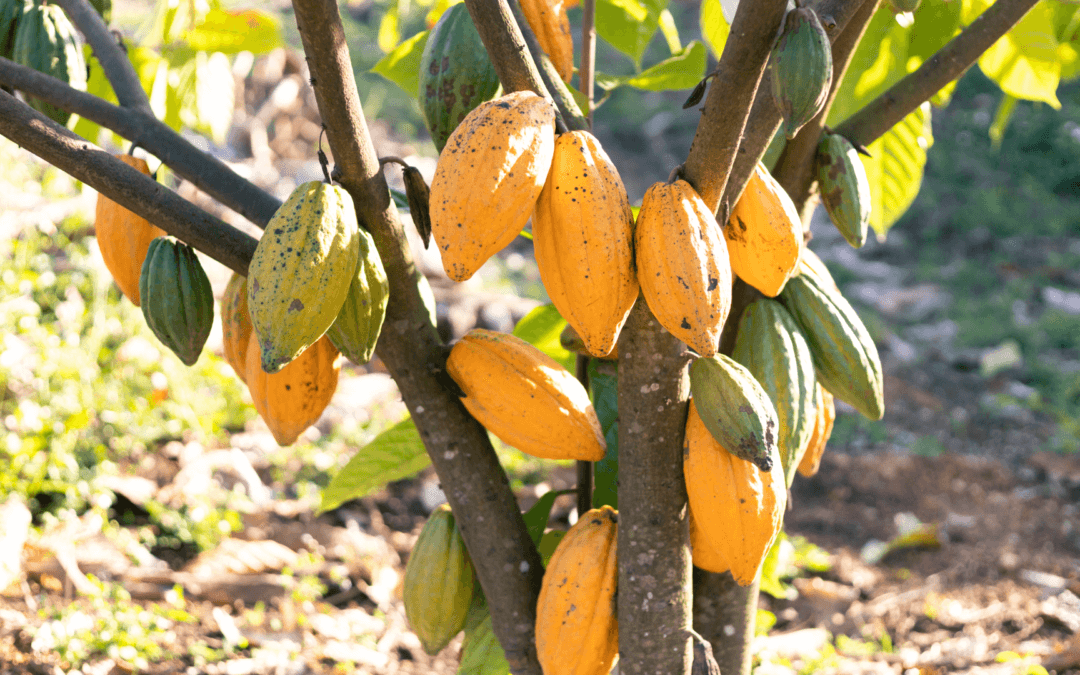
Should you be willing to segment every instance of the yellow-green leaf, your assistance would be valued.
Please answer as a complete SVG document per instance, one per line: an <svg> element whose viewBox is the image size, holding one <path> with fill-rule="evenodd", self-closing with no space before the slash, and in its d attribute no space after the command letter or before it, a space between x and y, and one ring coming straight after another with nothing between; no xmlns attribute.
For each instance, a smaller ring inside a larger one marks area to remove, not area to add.
<svg viewBox="0 0 1080 675"><path fill-rule="evenodd" d="M868 147L872 157L860 157L864 165L871 191L872 205L870 225L877 234L879 240L883 240L887 231L908 209L918 193L925 168L927 151L933 142L931 127L931 110L929 102L926 102Z"/></svg>

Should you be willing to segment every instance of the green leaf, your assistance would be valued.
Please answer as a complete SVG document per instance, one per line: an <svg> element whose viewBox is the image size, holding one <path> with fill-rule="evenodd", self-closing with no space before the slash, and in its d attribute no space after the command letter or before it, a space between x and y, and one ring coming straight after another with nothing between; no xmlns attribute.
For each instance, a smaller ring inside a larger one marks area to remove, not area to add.
<svg viewBox="0 0 1080 675"><path fill-rule="evenodd" d="M400 19L399 2L394 2L389 8L382 18L379 27L377 38L377 43L381 50L385 53L391 52L400 40Z"/></svg>
<svg viewBox="0 0 1080 675"><path fill-rule="evenodd" d="M599 360L590 360L589 379L593 405L604 433L607 447L605 457L594 465L594 479L593 504L595 508L607 504L618 509L618 422L617 375L607 372L601 372Z"/></svg>
<svg viewBox="0 0 1080 675"><path fill-rule="evenodd" d="M539 545L547 525L554 502L560 496L567 494L576 493L576 490L569 489L558 491L550 491L541 496L538 500L523 516L534 545Z"/></svg>
<svg viewBox="0 0 1080 675"><path fill-rule="evenodd" d="M562 347L559 338L562 331L566 327L566 322L553 305L548 304L537 307L520 320L514 329L513 334L536 347L541 351L557 361L570 371L574 372L576 359L575 355Z"/></svg>
<svg viewBox="0 0 1080 675"><path fill-rule="evenodd" d="M640 68L642 55L659 26L660 14L667 6L667 0L597 0L596 5L595 24L599 35L618 50L631 58L636 68Z"/></svg>
<svg viewBox="0 0 1080 675"><path fill-rule="evenodd" d="M408 202L407 195L402 191L394 188L390 188L391 197L398 209L408 213L410 208Z"/></svg>
<svg viewBox="0 0 1080 675"><path fill-rule="evenodd" d="M208 11L199 24L183 34L182 38L190 48L196 51L219 52L234 54L244 51L249 51L257 55L266 53L284 45L282 26L279 19L273 15L259 10L251 9L236 11L215 8Z"/></svg>
<svg viewBox="0 0 1080 675"><path fill-rule="evenodd" d="M918 193L925 168L927 149L933 144L930 105L927 101L868 147L872 157L861 157L865 168L870 186L873 206L870 223L877 235L879 240L883 240L887 231L908 209Z"/></svg>
<svg viewBox="0 0 1080 675"><path fill-rule="evenodd" d="M600 73L596 73L596 86L607 93L620 86L629 86L643 90L656 91L690 89L697 85L704 75L706 50L703 44L695 40L680 52L635 75L615 76Z"/></svg>
<svg viewBox="0 0 1080 675"><path fill-rule="evenodd" d="M418 96L419 68L423 50L427 40L428 32L424 31L402 42L388 54L375 64L371 71L380 75L401 87L404 91L414 98Z"/></svg>
<svg viewBox="0 0 1080 675"><path fill-rule="evenodd" d="M701 33L703 38L711 50L715 58L719 59L730 31L730 26L724 16L720 0L703 0L701 7L700 17Z"/></svg>
<svg viewBox="0 0 1080 675"><path fill-rule="evenodd" d="M566 536L566 531L560 530L553 530L544 533L542 538L538 546L538 550L545 566L547 566L553 554L559 543Z"/></svg>
<svg viewBox="0 0 1080 675"><path fill-rule="evenodd" d="M828 124L834 127L875 98L892 84L905 75L909 37L908 30L897 24L895 16L890 9L882 8L873 17L853 56L847 72L838 89L836 98L828 116Z"/></svg>
<svg viewBox="0 0 1080 675"><path fill-rule="evenodd" d="M492 620L482 594L479 590L474 594L474 600L466 620L465 632L458 675L509 675L509 667L505 654L492 630Z"/></svg>
<svg viewBox="0 0 1080 675"><path fill-rule="evenodd" d="M993 120L989 129L989 135L994 149L1000 149L1005 130L1015 108L1018 99L1012 96L1005 94L998 107Z"/></svg>
<svg viewBox="0 0 1080 675"><path fill-rule="evenodd" d="M983 53L978 62L980 69L1000 86L1005 93L1020 99L1046 102L1056 109L1062 107L1055 93L1060 80L1062 67L1059 51L1060 43L1056 35L1053 9L1046 3L1038 3L1005 35Z"/></svg>
<svg viewBox="0 0 1080 675"><path fill-rule="evenodd" d="M374 440L356 453L323 490L320 511L330 510L349 500L363 497L390 481L397 480L413 475L431 463L419 434L411 418L407 418L378 435Z"/></svg>
<svg viewBox="0 0 1080 675"><path fill-rule="evenodd" d="M786 539L786 535L782 530L772 544L762 564L760 587L760 591L778 599L791 599L791 587L783 582L782 578L790 575L780 562L780 557L782 542Z"/></svg>

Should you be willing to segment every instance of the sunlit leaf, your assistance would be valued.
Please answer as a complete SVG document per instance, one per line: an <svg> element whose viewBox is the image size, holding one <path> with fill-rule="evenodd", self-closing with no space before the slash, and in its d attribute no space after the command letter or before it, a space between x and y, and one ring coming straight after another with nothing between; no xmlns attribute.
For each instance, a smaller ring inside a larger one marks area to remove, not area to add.
<svg viewBox="0 0 1080 675"><path fill-rule="evenodd" d="M682 47L677 26L670 10L666 8L660 13L658 23L660 30L666 41L670 52L674 54L682 51Z"/></svg>
<svg viewBox="0 0 1080 675"><path fill-rule="evenodd" d="M1005 93L1020 99L1046 102L1055 108L1060 108L1061 104L1056 95L1062 68L1059 53L1059 42L1055 31L1053 10L1044 2L1034 6L1009 32L983 53L978 62L980 69L1000 86Z"/></svg>
<svg viewBox="0 0 1080 675"><path fill-rule="evenodd" d="M601 73L596 73L596 86L607 93L620 86L629 86L640 89L652 91L691 89L696 86L704 75L706 50L703 44L694 40L680 52L656 64L636 75L622 76L614 76Z"/></svg>
<svg viewBox="0 0 1080 675"><path fill-rule="evenodd" d="M730 26L724 15L720 0L702 0L700 16L701 32L703 38L711 50L715 58L719 59L730 31Z"/></svg>
<svg viewBox="0 0 1080 675"><path fill-rule="evenodd" d="M659 27L660 14L667 6L667 0L597 0L596 5L596 18L595 22L598 35L618 50L631 58L636 67L640 68L641 59L646 47Z"/></svg>
<svg viewBox="0 0 1080 675"><path fill-rule="evenodd" d="M379 488L388 482L412 476L430 464L430 459L412 419L408 418L381 433L365 447L359 450L333 478L323 490L320 511L330 510L349 500L360 498Z"/></svg>
<svg viewBox="0 0 1080 675"><path fill-rule="evenodd" d="M196 98L195 118L187 124L192 128L209 133L214 142L220 145L224 144L227 131L231 125L235 102L235 82L228 57L220 51L208 55L204 52L199 52L196 61L196 80L195 84Z"/></svg>
<svg viewBox="0 0 1080 675"><path fill-rule="evenodd" d="M399 2L394 2L390 6L380 22L377 38L377 43L380 49L385 53L390 53L400 40L400 25Z"/></svg>
<svg viewBox="0 0 1080 675"><path fill-rule="evenodd" d="M192 50L235 54L242 51L249 51L255 54L263 54L284 45L281 22L275 15L255 9L236 11L215 8L207 12L200 23L182 35L182 38Z"/></svg>
<svg viewBox="0 0 1080 675"><path fill-rule="evenodd" d="M402 42L388 54L375 64L370 71L378 74L395 83L411 96L415 98L418 94L419 70L422 54L429 33L424 31Z"/></svg>
<svg viewBox="0 0 1080 675"><path fill-rule="evenodd" d="M920 188L926 162L926 154L933 141L931 127L931 108L927 101L868 147L872 157L861 157L866 171L871 190L872 208L870 224L881 241L889 229L906 211L914 200Z"/></svg>
<svg viewBox="0 0 1080 675"><path fill-rule="evenodd" d="M514 330L513 334L536 347L541 351L557 361L573 373L576 359L574 354L562 347L559 338L561 333L566 326L566 322L553 305L547 304L535 308L519 321Z"/></svg>

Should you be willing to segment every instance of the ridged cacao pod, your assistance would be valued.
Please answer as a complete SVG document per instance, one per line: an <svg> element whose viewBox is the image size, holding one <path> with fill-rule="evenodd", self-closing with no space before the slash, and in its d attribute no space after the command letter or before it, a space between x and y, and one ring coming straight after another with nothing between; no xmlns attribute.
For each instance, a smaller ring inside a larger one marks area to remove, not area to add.
<svg viewBox="0 0 1080 675"><path fill-rule="evenodd" d="M335 321L326 334L337 349L348 359L359 365L369 362L374 352L385 317L388 301L389 283L378 252L370 234L363 230L358 230L359 250L357 269L344 303Z"/></svg>
<svg viewBox="0 0 1080 675"><path fill-rule="evenodd" d="M11 59L13 54L14 44L14 39L19 20L24 11L30 7L31 3L27 0L0 0L0 57Z"/></svg>
<svg viewBox="0 0 1080 675"><path fill-rule="evenodd" d="M246 278L234 272L230 278L221 299L222 336L224 357L240 379L246 382L247 369L246 365L248 346L253 330L247 304Z"/></svg>
<svg viewBox="0 0 1080 675"><path fill-rule="evenodd" d="M712 213L688 182L679 179L671 184L655 183L644 195L636 226L634 244L641 290L650 309L663 327L703 356L715 354L719 345L719 338L731 305L731 268L728 258L728 248Z"/></svg>
<svg viewBox="0 0 1080 675"><path fill-rule="evenodd" d="M430 202L432 231L441 253L445 272L455 281L467 280L494 254L510 243L522 230L530 217L550 169L554 148L554 105L547 99L522 90L482 104L472 111L452 134L438 162L431 187Z"/></svg>
<svg viewBox="0 0 1080 675"><path fill-rule="evenodd" d="M433 512L424 526L410 554L404 576L403 596L405 611L410 624L428 655L436 655L464 628L475 586L475 574L463 540L456 526L454 517L449 506L444 503Z"/></svg>
<svg viewBox="0 0 1080 675"><path fill-rule="evenodd" d="M813 361L809 347L797 323L778 301L763 298L753 301L743 312L732 357L747 368L768 395L775 406L778 424L778 448L787 484L790 485L812 430L812 425L816 384Z"/></svg>
<svg viewBox="0 0 1080 675"><path fill-rule="evenodd" d="M533 217L533 237L535 256L541 279L553 304L582 339L590 355L601 357L611 352L639 292L635 269L633 245L633 216L625 188L616 169L594 136L586 131L574 131L557 137L550 172L536 205Z"/></svg>
<svg viewBox="0 0 1080 675"><path fill-rule="evenodd" d="M257 340L249 339L246 362L247 370L246 381L256 409L266 423L278 444L285 447L294 443L300 434L319 419L336 390L340 368L340 355L328 338L323 336L281 370L272 374L265 372L261 365L261 353Z"/></svg>
<svg viewBox="0 0 1080 675"><path fill-rule="evenodd" d="M770 68L773 97L784 119L783 126L785 134L790 140L804 124L812 119L823 109L831 87L833 72L831 44L827 34L815 11L808 7L798 7L787 14L783 31L770 56Z"/></svg>
<svg viewBox="0 0 1080 675"><path fill-rule="evenodd" d="M882 370L877 348L861 320L846 299L834 288L813 274L800 274L790 280L780 299L802 329L813 355L816 377L826 389L870 419L881 419L884 407Z"/></svg>
<svg viewBox="0 0 1080 675"><path fill-rule="evenodd" d="M808 477L815 475L819 469L821 460L828 440L831 435L836 415L834 400L832 395L820 385L817 386L819 398L817 406L815 424L812 435L798 467L798 472L802 475Z"/></svg>
<svg viewBox="0 0 1080 675"><path fill-rule="evenodd" d="M86 66L75 30L59 5L34 2L29 4L18 18L13 42L12 61L56 78L80 91L86 91ZM62 125L66 124L72 114L28 95L28 102L35 109Z"/></svg>
<svg viewBox="0 0 1080 675"><path fill-rule="evenodd" d="M809 274L813 275L828 288L833 290L839 293L839 289L827 267L817 254L808 248L804 248L796 274Z"/></svg>
<svg viewBox="0 0 1080 675"><path fill-rule="evenodd" d="M139 284L142 311L147 324L160 341L174 352L185 365L191 366L196 363L212 327L214 315L214 300L210 282L192 247L169 237L159 237L151 242L142 269Z"/></svg>
<svg viewBox="0 0 1080 675"><path fill-rule="evenodd" d="M107 268L123 294L136 306L140 306L139 281L143 264L151 242L155 239L167 235L164 231L117 203L100 194L97 198L95 213L95 232L100 251ZM147 175L151 175L146 161L130 155L119 155L117 159Z"/></svg>
<svg viewBox="0 0 1080 675"><path fill-rule="evenodd" d="M262 369L268 373L277 372L322 336L334 322L344 303L355 275L360 246L359 231L352 199L344 189L313 180L298 186L272 218L257 246L249 266L248 281L248 302L257 343L262 353Z"/></svg>
<svg viewBox="0 0 1080 675"><path fill-rule="evenodd" d="M605 455L606 445L597 416L587 393L579 381L560 364L520 338L482 329L473 329L454 345L446 364L447 371L465 394L462 402L472 415L489 431L506 443L526 453L542 458L599 461Z"/></svg>
<svg viewBox="0 0 1080 675"><path fill-rule="evenodd" d="M768 297L774 297L779 294L796 269L803 245L803 231L798 212L787 193L759 162L752 174L743 193L732 210L727 226L724 230L732 271L745 282Z"/></svg>
<svg viewBox="0 0 1080 675"><path fill-rule="evenodd" d="M422 54L419 75L419 90L421 109L437 150L441 152L451 134L468 114L479 105L495 97L500 89L498 76L465 5L458 4L446 10L430 32Z"/></svg>
<svg viewBox="0 0 1080 675"><path fill-rule="evenodd" d="M618 652L618 627L616 607L617 573L617 511L606 505L583 514L558 545L545 571L537 603L536 636L537 657L544 673L564 675L608 675Z"/></svg>
<svg viewBox="0 0 1080 675"><path fill-rule="evenodd" d="M564 82L569 82L573 74L573 40L570 29L570 22L562 0L521 0L520 5L528 23L541 47L551 60L556 71Z"/></svg>
<svg viewBox="0 0 1080 675"><path fill-rule="evenodd" d="M689 368L691 392L704 423L720 445L744 460L752 462L765 471L771 470L774 458L778 458L778 424L776 410L769 396L747 368L726 355L718 354L713 356L696 359Z"/></svg>
<svg viewBox="0 0 1080 675"><path fill-rule="evenodd" d="M837 134L826 133L819 144L816 157L816 172L822 202L834 224L851 246L859 248L864 245L867 237L872 201L868 178L862 161L853 145L845 138Z"/></svg>
<svg viewBox="0 0 1080 675"><path fill-rule="evenodd" d="M576 354L591 356L585 345L584 341L574 329L572 325L568 324L560 334L560 345L565 349ZM605 355L597 358L609 361L617 361L618 357L618 350L617 345L612 347L611 351Z"/></svg>
<svg viewBox="0 0 1080 675"><path fill-rule="evenodd" d="M689 511L689 535L693 565L701 569L718 574L730 571L728 563L702 534L692 511Z"/></svg>
<svg viewBox="0 0 1080 675"><path fill-rule="evenodd" d="M690 509L696 516L695 524L699 533L727 562L733 577L741 585L746 586L753 582L770 547L781 528L787 493L779 458L773 449L774 462L771 471L761 471L753 464L727 452L706 427L692 400L685 434L684 472Z"/></svg>

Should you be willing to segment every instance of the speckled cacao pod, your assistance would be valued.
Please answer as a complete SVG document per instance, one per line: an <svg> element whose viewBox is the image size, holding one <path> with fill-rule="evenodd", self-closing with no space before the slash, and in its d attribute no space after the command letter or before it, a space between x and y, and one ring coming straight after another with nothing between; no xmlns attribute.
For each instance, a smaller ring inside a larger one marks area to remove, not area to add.
<svg viewBox="0 0 1080 675"><path fill-rule="evenodd" d="M214 300L210 282L197 257L193 248L170 237L159 237L151 242L142 269L139 285L142 311L147 324L162 343L173 351L185 365L192 366L198 359L212 327L214 315Z"/></svg>
<svg viewBox="0 0 1080 675"><path fill-rule="evenodd" d="M537 604L536 635L537 656L544 673L575 675L608 675L618 652L618 627L616 607L617 573L617 511L606 505L583 514L558 545L545 571Z"/></svg>
<svg viewBox="0 0 1080 675"><path fill-rule="evenodd" d="M540 46L550 59L556 71L563 80L568 83L573 75L573 40L570 29L570 24L566 9L562 0L520 0L519 4Z"/></svg>
<svg viewBox="0 0 1080 675"><path fill-rule="evenodd" d="M357 222L352 200L344 189L313 180L297 187L268 224L251 260L248 276L248 302L257 342L262 354L262 369L268 373L277 372L322 336L335 321L344 303L355 275L360 246Z"/></svg>
<svg viewBox="0 0 1080 675"><path fill-rule="evenodd" d="M595 137L587 131L574 131L557 137L550 173L536 205L533 217L534 252L541 279L554 305L582 339L591 356L604 356L612 350L639 292L633 253L633 216L625 188L617 171Z"/></svg>
<svg viewBox="0 0 1080 675"><path fill-rule="evenodd" d="M34 2L28 4L17 20L13 41L12 60L21 65L29 67L60 80L75 89L86 91L86 66L75 29L59 5ZM66 124L71 114L59 108L29 96L28 101L32 107L62 125Z"/></svg>
<svg viewBox="0 0 1080 675"><path fill-rule="evenodd" d="M788 139L793 138L797 131L821 111L829 94L833 72L831 43L815 11L808 7L798 7L787 14L783 31L773 49L770 59L770 68L773 97L783 117L783 129Z"/></svg>
<svg viewBox="0 0 1080 675"><path fill-rule="evenodd" d="M385 317L389 291L389 283L378 252L371 235L363 230L358 233L359 253L356 273L337 319L327 332L327 336L344 356L358 365L367 363L373 355Z"/></svg>
<svg viewBox="0 0 1080 675"><path fill-rule="evenodd" d="M476 581L473 567L449 506L444 503L433 512L424 526L411 552L405 571L403 597L406 615L413 630L427 653L433 655L440 651L464 628Z"/></svg>
<svg viewBox="0 0 1080 675"><path fill-rule="evenodd" d="M870 187L864 165L856 150L846 138L837 134L826 133L819 144L816 157L816 172L822 201L833 223L852 247L859 248L864 245L867 237L872 201Z"/></svg>
<svg viewBox="0 0 1080 675"><path fill-rule="evenodd" d="M803 232L800 218L789 196L760 162L752 174L743 193L732 210L728 223L724 230L732 270L739 278L768 297L775 297L782 289L796 269L803 245Z"/></svg>
<svg viewBox="0 0 1080 675"><path fill-rule="evenodd" d="M465 5L457 4L446 10L429 34L421 59L419 74L419 98L425 120L437 150L441 152L450 135L466 116L480 104L495 97L500 89L499 79Z"/></svg>

